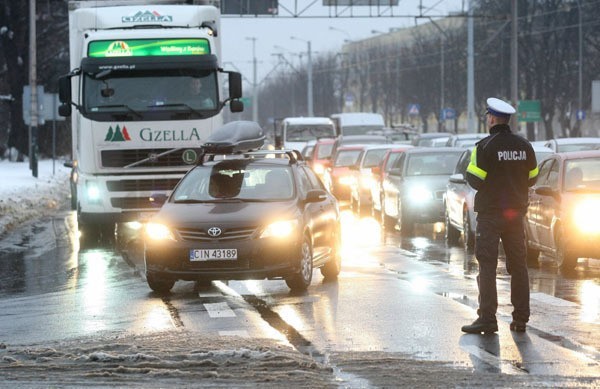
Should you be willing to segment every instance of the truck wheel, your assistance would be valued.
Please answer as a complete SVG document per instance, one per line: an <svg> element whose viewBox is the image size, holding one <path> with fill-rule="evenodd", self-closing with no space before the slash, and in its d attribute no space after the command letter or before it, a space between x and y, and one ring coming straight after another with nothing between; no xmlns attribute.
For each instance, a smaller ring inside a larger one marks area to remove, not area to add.
<svg viewBox="0 0 600 389"><path fill-rule="evenodd" d="M158 277L152 273L147 273L146 276L147 282L150 288L155 292L163 294L170 292L170 291L174 285L175 281L174 280L162 279Z"/></svg>
<svg viewBox="0 0 600 389"><path fill-rule="evenodd" d="M285 281L288 287L293 291L306 291L311 282L312 278L313 266L312 249L309 237L305 235L301 248L301 255L298 272L286 278Z"/></svg>

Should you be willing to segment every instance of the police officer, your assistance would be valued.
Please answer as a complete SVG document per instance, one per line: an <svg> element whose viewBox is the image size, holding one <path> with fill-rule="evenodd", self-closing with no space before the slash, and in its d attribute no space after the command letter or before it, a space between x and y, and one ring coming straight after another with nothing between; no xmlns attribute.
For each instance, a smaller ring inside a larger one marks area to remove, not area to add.
<svg viewBox="0 0 600 389"><path fill-rule="evenodd" d="M463 326L462 331L468 333L490 333L498 331L496 316L498 302L496 284L496 272L498 260L498 246L501 238L506 256L506 265L511 277L511 302L513 306L513 319L509 329L519 332L524 332L530 315L529 296L529 283L526 259L526 247L523 222L528 202L528 187L534 185L538 172L536 158L530 143L522 137L512 133L509 124L510 116L516 112L510 104L497 98L488 98L487 102L486 121L490 135L478 142L472 153L470 163L467 169L467 182L477 190L474 207L477 214L477 223L475 253L479 266L479 273L477 277L479 292L479 302L478 317L472 324Z"/></svg>

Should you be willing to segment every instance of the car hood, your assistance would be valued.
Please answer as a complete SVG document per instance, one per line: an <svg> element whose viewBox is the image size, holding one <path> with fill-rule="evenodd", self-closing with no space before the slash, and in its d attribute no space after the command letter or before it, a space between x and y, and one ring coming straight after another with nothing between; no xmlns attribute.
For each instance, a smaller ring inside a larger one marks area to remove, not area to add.
<svg viewBox="0 0 600 389"><path fill-rule="evenodd" d="M235 224L241 226L251 225L255 226L268 223L274 220L282 220L294 218L298 218L297 213L297 200L291 200L283 202L229 202L217 203L183 204L166 203L151 221L159 221L171 225L187 226L205 224L213 224L222 225Z"/></svg>

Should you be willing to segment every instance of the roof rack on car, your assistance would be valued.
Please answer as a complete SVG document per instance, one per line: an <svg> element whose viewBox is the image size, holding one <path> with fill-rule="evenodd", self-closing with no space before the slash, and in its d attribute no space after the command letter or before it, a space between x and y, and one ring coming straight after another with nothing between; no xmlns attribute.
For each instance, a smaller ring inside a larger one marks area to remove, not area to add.
<svg viewBox="0 0 600 389"><path fill-rule="evenodd" d="M297 150L290 150L281 149L277 150L263 150L251 151L244 153L244 156L249 157L255 157L270 158L268 157L277 158L283 158L287 157L290 161L290 165L296 163L299 161L304 161L302 154Z"/></svg>

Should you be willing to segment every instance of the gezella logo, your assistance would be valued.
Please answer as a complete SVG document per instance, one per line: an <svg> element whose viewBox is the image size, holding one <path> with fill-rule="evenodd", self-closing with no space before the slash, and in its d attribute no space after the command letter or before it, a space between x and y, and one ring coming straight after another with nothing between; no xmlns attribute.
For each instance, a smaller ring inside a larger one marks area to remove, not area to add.
<svg viewBox="0 0 600 389"><path fill-rule="evenodd" d="M132 23L145 22L172 22L174 17L167 15L161 15L156 11L152 11L145 10L147 11L138 11L136 14L128 16L122 16L122 22L125 23L134 22Z"/></svg>
<svg viewBox="0 0 600 389"><path fill-rule="evenodd" d="M109 142L113 142L130 141L131 139L125 126L121 129L119 125L117 125L113 131L113 126L110 126L106 135L105 140L105 141Z"/></svg>

